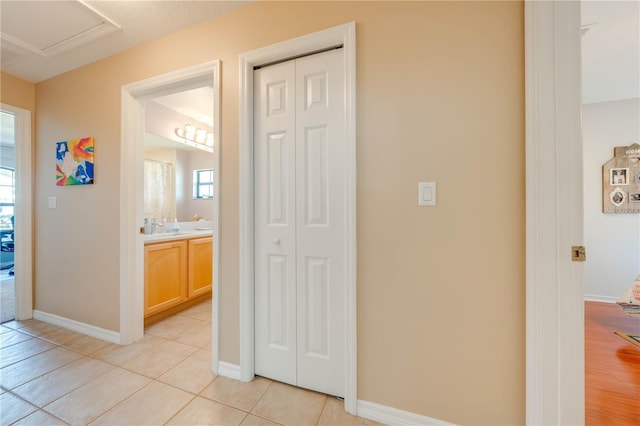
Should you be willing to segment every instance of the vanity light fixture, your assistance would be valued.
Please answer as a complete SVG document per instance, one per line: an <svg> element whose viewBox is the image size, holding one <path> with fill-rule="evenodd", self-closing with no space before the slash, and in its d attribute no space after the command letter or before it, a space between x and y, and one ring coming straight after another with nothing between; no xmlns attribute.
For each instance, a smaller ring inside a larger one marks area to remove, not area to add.
<svg viewBox="0 0 640 426"><path fill-rule="evenodd" d="M187 145L213 153L213 133L207 131L196 127L190 124L186 124L185 126L175 129L175 134Z"/></svg>

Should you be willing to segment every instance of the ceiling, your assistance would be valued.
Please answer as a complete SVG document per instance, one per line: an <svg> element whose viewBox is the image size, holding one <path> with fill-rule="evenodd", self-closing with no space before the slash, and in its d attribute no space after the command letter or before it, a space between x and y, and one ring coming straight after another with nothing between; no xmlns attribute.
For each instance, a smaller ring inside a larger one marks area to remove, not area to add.
<svg viewBox="0 0 640 426"><path fill-rule="evenodd" d="M201 123L207 124L210 128L214 128L213 117L214 93L213 88L209 86L205 86L180 92L153 98L153 101Z"/></svg>
<svg viewBox="0 0 640 426"><path fill-rule="evenodd" d="M140 0L110 1L78 0L50 1L0 0L0 26L1 32L0 67L2 71L31 82L38 82L120 52L176 31L223 15L253 2L237 0L171 1Z"/></svg>

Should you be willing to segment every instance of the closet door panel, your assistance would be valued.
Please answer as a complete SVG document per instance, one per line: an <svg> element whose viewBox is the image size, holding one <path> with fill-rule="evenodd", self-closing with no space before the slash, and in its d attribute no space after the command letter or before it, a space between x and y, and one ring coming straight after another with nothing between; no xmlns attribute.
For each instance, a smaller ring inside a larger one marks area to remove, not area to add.
<svg viewBox="0 0 640 426"><path fill-rule="evenodd" d="M296 167L297 263L297 378L298 386L344 397L345 304L345 235L346 223L344 158L345 154L343 68L343 51L335 50L296 60Z"/></svg>
<svg viewBox="0 0 640 426"><path fill-rule="evenodd" d="M295 385L296 381L296 264L295 184L295 66L292 62L271 66L254 72L254 194L255 258L255 369L257 374Z"/></svg>

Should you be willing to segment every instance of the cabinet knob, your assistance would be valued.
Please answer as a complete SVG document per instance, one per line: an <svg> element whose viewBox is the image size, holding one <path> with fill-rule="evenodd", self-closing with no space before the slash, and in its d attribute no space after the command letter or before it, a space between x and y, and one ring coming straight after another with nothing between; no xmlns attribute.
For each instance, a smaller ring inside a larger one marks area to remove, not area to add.
<svg viewBox="0 0 640 426"><path fill-rule="evenodd" d="M275 239L274 237L272 241L274 245L279 245L280 243L280 239L276 237Z"/></svg>

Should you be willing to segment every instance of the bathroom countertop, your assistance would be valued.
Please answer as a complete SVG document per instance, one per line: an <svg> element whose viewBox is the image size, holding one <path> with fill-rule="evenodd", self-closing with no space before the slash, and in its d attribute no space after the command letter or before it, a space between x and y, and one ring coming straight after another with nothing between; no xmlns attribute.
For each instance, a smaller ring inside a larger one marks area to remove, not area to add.
<svg viewBox="0 0 640 426"><path fill-rule="evenodd" d="M185 239L196 238L201 237L212 236L212 228L197 228L190 230L183 230L176 232L164 232L146 235L144 235L144 240L145 244L150 243L170 241Z"/></svg>

